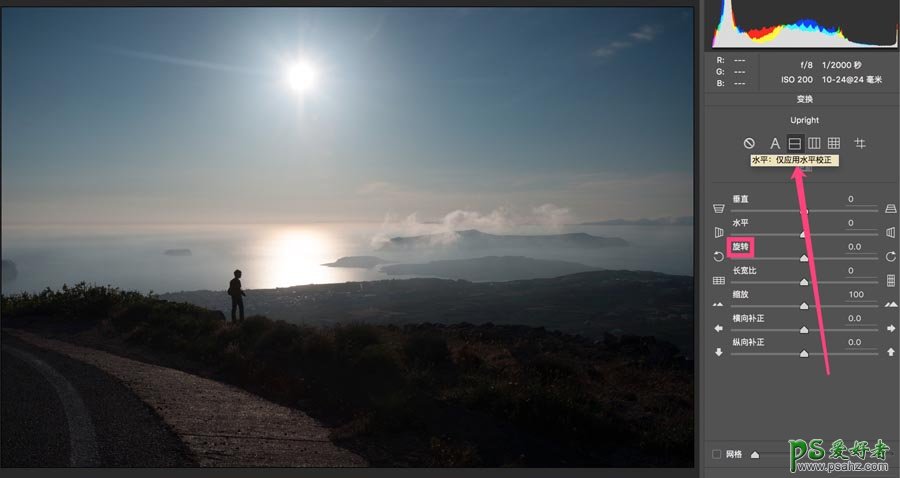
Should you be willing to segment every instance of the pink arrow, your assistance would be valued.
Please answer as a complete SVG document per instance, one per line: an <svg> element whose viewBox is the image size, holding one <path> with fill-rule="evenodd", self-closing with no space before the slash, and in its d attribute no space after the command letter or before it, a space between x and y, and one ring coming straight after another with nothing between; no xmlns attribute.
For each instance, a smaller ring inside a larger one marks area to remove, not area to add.
<svg viewBox="0 0 900 478"><path fill-rule="evenodd" d="M810 280L813 292L819 331L825 365L826 375L830 375L830 367L825 335L825 328L824 326L814 258L808 214L803 179L805 175L799 167L795 167L791 178L795 181L804 236L810 272Z"/></svg>

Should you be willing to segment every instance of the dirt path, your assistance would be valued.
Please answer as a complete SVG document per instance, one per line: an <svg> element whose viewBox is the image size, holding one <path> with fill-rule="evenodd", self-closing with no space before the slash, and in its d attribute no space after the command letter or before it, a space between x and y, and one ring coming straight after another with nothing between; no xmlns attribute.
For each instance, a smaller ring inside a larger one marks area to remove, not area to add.
<svg viewBox="0 0 900 478"><path fill-rule="evenodd" d="M144 363L96 350L42 337L22 331L6 330L10 334L31 345L56 352L96 367L117 379L153 408L187 446L200 466L251 467L343 467L368 465L363 458L332 443L328 437L328 429L302 412L272 403L235 387L172 369Z"/></svg>

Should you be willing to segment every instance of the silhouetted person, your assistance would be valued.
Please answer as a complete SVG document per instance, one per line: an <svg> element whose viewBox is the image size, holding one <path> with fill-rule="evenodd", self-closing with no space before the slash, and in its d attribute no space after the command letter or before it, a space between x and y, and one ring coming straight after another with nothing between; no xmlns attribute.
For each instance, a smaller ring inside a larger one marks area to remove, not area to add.
<svg viewBox="0 0 900 478"><path fill-rule="evenodd" d="M246 294L242 291L240 278L242 274L240 270L234 270L234 277L230 282L228 292L232 300L232 305L231 312L232 322L236 322L236 309L240 308L240 320L244 321L244 309L243 298Z"/></svg>

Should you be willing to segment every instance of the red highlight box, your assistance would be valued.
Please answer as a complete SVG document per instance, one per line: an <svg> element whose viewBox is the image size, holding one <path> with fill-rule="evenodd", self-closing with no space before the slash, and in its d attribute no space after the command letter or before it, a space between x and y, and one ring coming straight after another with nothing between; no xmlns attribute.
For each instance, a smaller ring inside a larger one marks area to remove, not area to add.
<svg viewBox="0 0 900 478"><path fill-rule="evenodd" d="M726 256L731 259L747 259L755 257L755 237L749 236L732 236L726 238Z"/></svg>

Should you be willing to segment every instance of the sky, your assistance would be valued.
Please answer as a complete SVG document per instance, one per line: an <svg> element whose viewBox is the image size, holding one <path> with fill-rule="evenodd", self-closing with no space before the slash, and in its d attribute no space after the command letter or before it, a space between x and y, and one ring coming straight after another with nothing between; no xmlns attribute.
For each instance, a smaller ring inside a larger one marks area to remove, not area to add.
<svg viewBox="0 0 900 478"><path fill-rule="evenodd" d="M375 221L414 214L421 221L440 220L455 211L485 216L511 210L521 215L562 213L571 221L692 215L692 12L676 8L469 8L118 8L4 8L2 19L2 224L294 223L328 221ZM299 62L314 70L314 84L300 93L289 88L286 71Z"/></svg>

